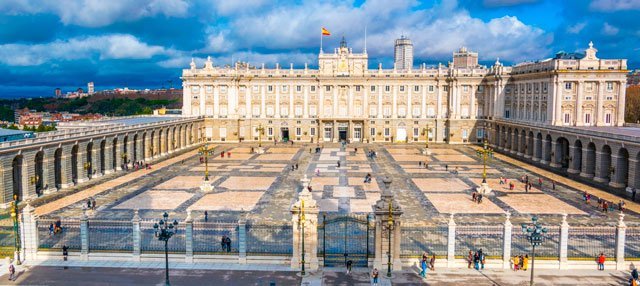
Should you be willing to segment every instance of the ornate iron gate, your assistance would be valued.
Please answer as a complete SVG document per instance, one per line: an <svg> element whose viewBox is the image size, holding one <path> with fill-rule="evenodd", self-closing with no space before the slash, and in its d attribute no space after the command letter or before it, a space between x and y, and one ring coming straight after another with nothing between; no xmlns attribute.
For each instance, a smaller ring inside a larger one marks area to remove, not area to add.
<svg viewBox="0 0 640 286"><path fill-rule="evenodd" d="M324 214L322 224L319 225L320 231L318 233L320 242L319 246L324 262L324 267L345 267L347 261L351 260L354 267L367 267L369 258L372 253L374 246L374 228L369 226L368 215L342 214L338 215Z"/></svg>

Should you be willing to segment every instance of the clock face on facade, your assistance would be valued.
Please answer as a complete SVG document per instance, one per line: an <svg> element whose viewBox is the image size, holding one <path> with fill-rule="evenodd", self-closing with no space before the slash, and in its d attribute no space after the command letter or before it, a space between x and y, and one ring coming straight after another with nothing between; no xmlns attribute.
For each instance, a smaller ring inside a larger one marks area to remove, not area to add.
<svg viewBox="0 0 640 286"><path fill-rule="evenodd" d="M338 68L340 72L344 72L348 71L347 60L345 59L341 59L339 62Z"/></svg>

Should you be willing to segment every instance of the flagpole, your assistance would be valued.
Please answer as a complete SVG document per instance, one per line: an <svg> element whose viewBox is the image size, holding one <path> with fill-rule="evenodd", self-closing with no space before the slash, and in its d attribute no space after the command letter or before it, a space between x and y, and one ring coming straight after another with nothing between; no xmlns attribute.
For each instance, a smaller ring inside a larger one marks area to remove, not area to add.
<svg viewBox="0 0 640 286"><path fill-rule="evenodd" d="M323 52L323 38L324 36L321 30L321 41L320 54L324 53Z"/></svg>

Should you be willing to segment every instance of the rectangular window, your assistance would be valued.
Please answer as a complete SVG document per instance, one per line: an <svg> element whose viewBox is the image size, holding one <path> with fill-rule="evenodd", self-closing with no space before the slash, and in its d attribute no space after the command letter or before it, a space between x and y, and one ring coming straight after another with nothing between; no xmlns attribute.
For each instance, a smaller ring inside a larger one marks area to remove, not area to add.
<svg viewBox="0 0 640 286"><path fill-rule="evenodd" d="M312 116L316 116L317 114L316 107L315 105L311 105L310 107L309 105L309 115Z"/></svg>
<svg viewBox="0 0 640 286"><path fill-rule="evenodd" d="M285 92L289 91L288 90L288 86L284 85L282 87L282 91Z"/></svg>
<svg viewBox="0 0 640 286"><path fill-rule="evenodd" d="M372 85L370 89L371 89L371 92L375 92L376 90L376 86L374 86Z"/></svg>
<svg viewBox="0 0 640 286"><path fill-rule="evenodd" d="M372 106L371 105L369 114L373 116L376 116L377 114L377 110L376 106Z"/></svg>
<svg viewBox="0 0 640 286"><path fill-rule="evenodd" d="M390 86L386 85L388 86L385 86L385 92L388 92L386 93L390 92Z"/></svg>
<svg viewBox="0 0 640 286"><path fill-rule="evenodd" d="M428 91L430 92L434 92L434 86L433 85L429 85L428 87Z"/></svg>
<svg viewBox="0 0 640 286"><path fill-rule="evenodd" d="M419 128L415 127L413 129L413 137L416 137L416 139L419 135Z"/></svg>
<svg viewBox="0 0 640 286"><path fill-rule="evenodd" d="M273 92L273 87L274 86L270 85L268 87L268 92Z"/></svg>
<svg viewBox="0 0 640 286"><path fill-rule="evenodd" d="M606 113L605 116L605 123L607 124L611 124L611 113Z"/></svg>
<svg viewBox="0 0 640 286"><path fill-rule="evenodd" d="M259 86L255 85L257 86L253 86L252 88L253 92L257 93L259 90Z"/></svg>
<svg viewBox="0 0 640 286"><path fill-rule="evenodd" d="M464 140L468 139L468 131L467 129L463 129L462 132L462 139Z"/></svg>
<svg viewBox="0 0 640 286"><path fill-rule="evenodd" d="M443 91L447 92L449 90L448 86L443 86Z"/></svg>
<svg viewBox="0 0 640 286"><path fill-rule="evenodd" d="M376 128L370 128L370 134L371 136L375 136L376 134Z"/></svg>
<svg viewBox="0 0 640 286"><path fill-rule="evenodd" d="M386 127L388 128L384 128L384 135L385 137L389 137L390 135L390 128Z"/></svg>
<svg viewBox="0 0 640 286"><path fill-rule="evenodd" d="M253 108L252 115L257 116L261 115L260 114L260 110L261 111L259 106L254 106Z"/></svg>
<svg viewBox="0 0 640 286"><path fill-rule="evenodd" d="M206 85L206 93L213 93L213 86L208 85L207 87Z"/></svg>
<svg viewBox="0 0 640 286"><path fill-rule="evenodd" d="M571 90L572 88L572 83L570 82L566 82L565 85L565 89L567 90Z"/></svg>
<svg viewBox="0 0 640 286"><path fill-rule="evenodd" d="M405 86L400 86L399 89L400 87L400 92L404 92L405 88Z"/></svg>
<svg viewBox="0 0 640 286"><path fill-rule="evenodd" d="M296 91L299 92L301 92L302 87L299 85L296 86Z"/></svg>
<svg viewBox="0 0 640 286"><path fill-rule="evenodd" d="M301 136L301 128L300 127L296 127L296 136Z"/></svg>
<svg viewBox="0 0 640 286"><path fill-rule="evenodd" d="M565 124L569 124L570 120L570 115L569 113L565 113L564 116L564 122Z"/></svg>
<svg viewBox="0 0 640 286"><path fill-rule="evenodd" d="M315 86L311 86L310 88L311 92L315 92L316 91L316 87Z"/></svg>
<svg viewBox="0 0 640 286"><path fill-rule="evenodd" d="M267 132L268 136L273 136L273 128L272 127L268 127L268 134Z"/></svg>
<svg viewBox="0 0 640 286"><path fill-rule="evenodd" d="M478 86L478 92L483 92L484 88L484 86Z"/></svg>
<svg viewBox="0 0 640 286"><path fill-rule="evenodd" d="M195 85L191 87L191 92L195 94L195 93L199 93L199 86L195 86Z"/></svg>
<svg viewBox="0 0 640 286"><path fill-rule="evenodd" d="M331 91L331 86L326 86L326 90L327 92Z"/></svg>
<svg viewBox="0 0 640 286"><path fill-rule="evenodd" d="M419 92L420 90L420 86L416 86L418 85L414 86L414 92Z"/></svg>
<svg viewBox="0 0 640 286"><path fill-rule="evenodd" d="M613 82L607 82L606 85L607 91L612 91L613 89Z"/></svg>
<svg viewBox="0 0 640 286"><path fill-rule="evenodd" d="M477 129L476 133L476 137L479 139L485 138L484 137L484 129Z"/></svg>
<svg viewBox="0 0 640 286"><path fill-rule="evenodd" d="M316 129L313 127L311 128L310 129L310 134L311 136L315 136Z"/></svg>
<svg viewBox="0 0 640 286"><path fill-rule="evenodd" d="M421 108L417 106L415 106L414 105L412 115L415 117L421 116L420 115Z"/></svg>
<svg viewBox="0 0 640 286"><path fill-rule="evenodd" d="M356 92L359 92L360 90L360 86L356 86L355 88Z"/></svg>
<svg viewBox="0 0 640 286"><path fill-rule="evenodd" d="M469 86L468 85L464 85L463 87L463 91L465 92L469 92L468 91L469 87L468 89Z"/></svg>
<svg viewBox="0 0 640 286"><path fill-rule="evenodd" d="M591 115L590 113L586 113L585 116L585 120L584 120L586 124L590 124L591 122Z"/></svg>

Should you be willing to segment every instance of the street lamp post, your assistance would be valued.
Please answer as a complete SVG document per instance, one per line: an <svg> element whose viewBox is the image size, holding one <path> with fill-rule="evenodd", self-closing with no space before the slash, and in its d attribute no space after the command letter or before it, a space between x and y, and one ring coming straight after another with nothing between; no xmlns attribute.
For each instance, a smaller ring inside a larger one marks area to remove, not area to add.
<svg viewBox="0 0 640 286"><path fill-rule="evenodd" d="M541 225L538 221L538 217L533 215L532 220L532 224L528 225L524 223L522 225L522 230L527 239L530 243L532 247L532 258L530 280L530 286L534 285L534 274L535 252L535 248L543 243L545 239L544 234L547 233L547 229Z"/></svg>
<svg viewBox="0 0 640 286"><path fill-rule="evenodd" d="M489 148L488 145L488 141L485 139L483 143L483 148L480 150L476 150L477 155L483 160L483 172L482 176L483 180L482 183L485 184L487 183L486 180L487 173L486 172L487 161L491 159L493 156L493 149Z"/></svg>
<svg viewBox="0 0 640 286"><path fill-rule="evenodd" d="M259 148L262 147L261 144L261 140L262 136L264 133L264 128L261 123L257 129L256 127L256 131L258 131L259 139L259 146L258 146Z"/></svg>
<svg viewBox="0 0 640 286"><path fill-rule="evenodd" d="M16 263L17 265L21 265L20 251L21 244L19 228L18 209L18 197L15 193L13 196L14 200L11 215L13 222L14 237L15 257Z"/></svg>
<svg viewBox="0 0 640 286"><path fill-rule="evenodd" d="M301 228L301 240L302 238L301 247L301 274L302 276L306 275L305 266L305 233L304 235L305 227L305 221L306 219L304 211L304 200L301 200L300 210L299 215L299 224Z"/></svg>
<svg viewBox="0 0 640 286"><path fill-rule="evenodd" d="M387 277L391 278L392 274L392 254L391 250L392 244L391 242L392 232L395 228L393 215L392 211L393 211L391 200L389 203L389 212L386 227L384 223L383 226L384 230L387 230L388 238L388 262Z"/></svg>
<svg viewBox="0 0 640 286"><path fill-rule="evenodd" d="M168 286L170 285L169 278L168 249L168 241L177 231L177 227L178 223L175 219L173 222L169 222L168 218L168 214L166 211L163 215L163 219L153 225L153 227L155 230L155 235L159 240L164 242L165 248L165 285Z"/></svg>
<svg viewBox="0 0 640 286"><path fill-rule="evenodd" d="M199 149L199 154L200 156L204 156L205 168L205 182L209 181L208 161L208 156L214 155L213 154L213 147L209 147L207 142L205 145Z"/></svg>

